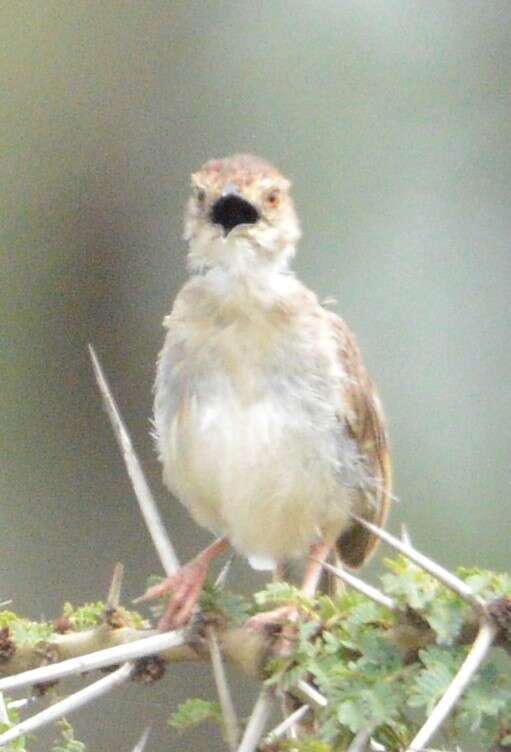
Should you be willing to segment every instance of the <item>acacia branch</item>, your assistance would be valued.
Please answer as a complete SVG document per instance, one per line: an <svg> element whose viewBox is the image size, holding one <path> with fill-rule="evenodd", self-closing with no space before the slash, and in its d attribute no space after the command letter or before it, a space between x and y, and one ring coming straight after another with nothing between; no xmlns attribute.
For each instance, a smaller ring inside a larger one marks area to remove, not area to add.
<svg viewBox="0 0 511 752"><path fill-rule="evenodd" d="M474 677L500 631L500 627L490 613L488 603L482 598L474 593L467 584L433 560L421 553L412 544L407 533L402 541L381 528L353 514L356 520L393 548L401 553L441 582L471 605L481 620L477 636L465 660L444 694L408 748L406 752L420 752L440 728Z"/></svg>
<svg viewBox="0 0 511 752"><path fill-rule="evenodd" d="M0 680L0 692L37 684L50 683L64 677L143 658L157 656L157 661L167 664L178 661L200 661L211 659L211 642L207 639L208 625L201 637L199 620L199 631L160 634L150 630L135 629L129 626L113 627L106 622L91 630L54 635L50 642L33 646L15 646L11 657L0 664L0 674L12 674ZM255 629L250 621L235 628L215 621L218 645L226 659L236 664L248 674L261 677L261 670L280 642L277 636L265 629ZM490 620L485 623L468 656L453 682L410 748L414 752L436 732L474 675L495 638L504 639L496 624ZM400 646L400 622L406 627L406 650L423 647L431 630L422 619L416 625L407 621L407 612L397 612L390 627L385 632L386 638ZM325 708L328 699L308 681L301 679L288 691L315 711ZM69 697L70 707L75 707L75 702L91 701L99 695L91 684L87 693ZM266 693L263 705L255 704L254 713L261 724L261 708L271 704L271 699ZM119 684L105 682L101 679L98 685L102 692ZM471 639L472 620L468 630L462 630L461 639ZM48 658L61 662L32 668ZM130 669L129 665L118 681L127 680ZM59 705L59 712L68 712L65 705Z"/></svg>
<svg viewBox="0 0 511 752"><path fill-rule="evenodd" d="M231 751L253 752L260 742L270 717L274 696L272 691L263 688L255 704L239 748L239 729L226 678L222 657L234 662L249 674L260 676L268 657L278 650L281 643L263 629L257 630L248 622L238 627L207 623L199 636L193 630L162 634L115 624L106 618L105 623L88 631L55 635L50 642L33 646L9 644L9 630L3 630L0 652L0 674L9 675L0 680L0 692L30 685L51 683L61 678L123 663L120 668L0 735L0 744L4 744L76 710L144 671L142 658L157 665L181 661L211 660ZM406 533L401 541L375 525L353 515L357 521L438 580L472 606L480 624L479 632L465 660L444 695L406 752L421 751L439 729L475 675L493 643L505 644L510 631L506 623L501 623L486 601L474 593L465 582L415 549ZM89 347L99 387L145 522L166 573L171 574L177 570L179 562L164 527L147 482L94 350ZM386 631L386 637L407 651L420 648L435 638L434 634L423 618L409 620L396 601L353 575L323 562L324 567L369 598L393 612L394 627ZM288 732L308 712L316 712L328 706L328 698L308 681L300 678L288 692L306 703L275 728L268 738L276 739ZM117 565L107 601L107 612L118 609L123 567ZM353 738L350 750L361 750L371 743L371 725ZM132 752L141 752L147 742L147 729ZM473 639L474 616L461 639ZM400 644L400 626L405 627L407 643ZM0 704L0 721L6 718L5 705ZM227 569L219 576L223 582Z"/></svg>
<svg viewBox="0 0 511 752"><path fill-rule="evenodd" d="M51 705L42 711L19 723L12 728L0 735L0 747L14 741L24 735L40 729L65 716L69 715L101 697L129 679L134 667L128 663L110 674L64 699Z"/></svg>
<svg viewBox="0 0 511 752"><path fill-rule="evenodd" d="M383 541L415 563L442 583L466 601L481 615L485 616L485 602L478 595L474 594L468 585L448 570L419 551L407 542L403 542L382 528L354 514L351 516L362 525Z"/></svg>
<svg viewBox="0 0 511 752"><path fill-rule="evenodd" d="M418 752L424 748L440 728L474 677L492 645L498 633L498 628L492 621L488 620L483 623L469 652L453 680L441 699L435 707L425 723L408 747L407 752Z"/></svg>
<svg viewBox="0 0 511 752"><path fill-rule="evenodd" d="M116 633L123 632L122 639L124 644L118 644L113 647L82 654L72 658L51 665L47 665L0 679L0 691L10 691L35 684L48 683L70 676L83 673L151 655L160 654L164 657L170 655L175 660L177 655L186 654L190 649L185 644L181 632L154 634L140 639L140 635L145 633L135 630L127 630L128 634L121 629L110 631L109 635L110 639L117 639L121 636ZM63 635L58 641L62 647L67 641L61 638L69 637L77 637L76 644L72 647L84 649L102 632L101 627L86 633L78 633L74 635ZM125 641L129 636L137 638L130 642Z"/></svg>
<svg viewBox="0 0 511 752"><path fill-rule="evenodd" d="M153 498L129 436L122 419L93 347L89 344L89 350L97 382L118 443L144 519L164 569L169 576L179 569L179 562L163 525L155 502ZM93 701L133 677L136 667L131 661L106 679L101 679L86 688L75 693L64 700L52 706L51 712L44 711L19 724L4 735L4 741L14 740L28 731L37 729L69 713L85 704ZM107 610L115 610L119 604L123 573L123 566L119 563L116 567L107 600ZM137 746L140 750L144 748L148 734L144 735Z"/></svg>

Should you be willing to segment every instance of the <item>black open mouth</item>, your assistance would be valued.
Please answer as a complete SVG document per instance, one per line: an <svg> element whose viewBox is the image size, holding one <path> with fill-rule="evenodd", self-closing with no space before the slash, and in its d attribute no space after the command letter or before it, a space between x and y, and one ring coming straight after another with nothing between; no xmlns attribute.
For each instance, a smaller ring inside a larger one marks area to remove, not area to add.
<svg viewBox="0 0 511 752"><path fill-rule="evenodd" d="M210 217L213 223L221 225L226 235L235 227L242 224L255 224L259 218L259 213L252 204L236 194L229 194L218 199L213 206L211 210Z"/></svg>

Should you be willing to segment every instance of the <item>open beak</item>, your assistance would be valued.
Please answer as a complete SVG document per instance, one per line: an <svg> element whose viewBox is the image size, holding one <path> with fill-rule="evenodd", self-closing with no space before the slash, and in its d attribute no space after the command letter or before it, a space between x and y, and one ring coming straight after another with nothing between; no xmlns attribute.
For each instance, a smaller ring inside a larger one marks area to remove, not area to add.
<svg viewBox="0 0 511 752"><path fill-rule="evenodd" d="M240 225L247 224L253 224L257 222L260 216L258 211L250 202L246 200L235 190L231 190L223 194L213 205L210 214L210 218L213 223L220 225L223 229L224 236L227 236L231 230Z"/></svg>

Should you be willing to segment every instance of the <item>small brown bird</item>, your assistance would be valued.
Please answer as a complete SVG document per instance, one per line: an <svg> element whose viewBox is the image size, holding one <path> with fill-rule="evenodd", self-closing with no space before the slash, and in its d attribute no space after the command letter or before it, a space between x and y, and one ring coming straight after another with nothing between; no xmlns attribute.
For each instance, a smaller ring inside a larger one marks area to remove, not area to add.
<svg viewBox="0 0 511 752"><path fill-rule="evenodd" d="M377 540L350 516L350 511L383 526L389 505L391 477L385 421L377 394L364 366L355 338L343 320L320 304L316 296L288 269L301 233L289 191L290 184L273 166L249 154L208 161L192 178L193 191L186 210L185 231L191 277L179 293L164 323L168 333L158 363L155 391L154 424L164 482L198 523L222 537L161 585L146 591L146 600L173 591L161 628L175 628L187 622L197 601L210 561L230 544L257 568L275 568L291 558L313 552L303 583L307 592L314 588L321 571L320 561L333 549L348 567L360 567L375 549Z"/></svg>

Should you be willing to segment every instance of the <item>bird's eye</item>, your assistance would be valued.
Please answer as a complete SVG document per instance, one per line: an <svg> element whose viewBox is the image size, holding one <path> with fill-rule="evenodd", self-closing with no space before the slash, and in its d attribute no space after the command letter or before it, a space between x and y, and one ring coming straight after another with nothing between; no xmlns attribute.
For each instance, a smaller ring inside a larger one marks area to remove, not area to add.
<svg viewBox="0 0 511 752"><path fill-rule="evenodd" d="M279 204L281 199L281 192L277 189L273 189L265 196L264 202L266 207L272 209L276 208Z"/></svg>
<svg viewBox="0 0 511 752"><path fill-rule="evenodd" d="M200 188L196 188L195 193L196 198L198 203L202 205L205 202L206 194L205 190Z"/></svg>

